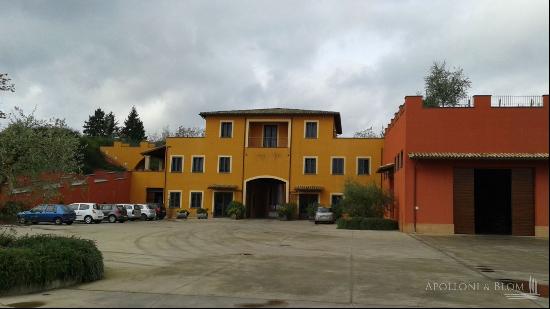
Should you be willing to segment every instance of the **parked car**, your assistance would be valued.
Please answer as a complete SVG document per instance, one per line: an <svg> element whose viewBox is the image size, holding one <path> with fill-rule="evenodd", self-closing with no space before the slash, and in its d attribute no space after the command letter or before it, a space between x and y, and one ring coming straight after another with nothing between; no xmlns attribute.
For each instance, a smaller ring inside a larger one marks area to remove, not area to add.
<svg viewBox="0 0 550 309"><path fill-rule="evenodd" d="M140 206L141 206L141 217L140 215L141 220L145 221L148 220L155 220L156 218L156 208L154 205L150 204L136 204Z"/></svg>
<svg viewBox="0 0 550 309"><path fill-rule="evenodd" d="M116 205L123 206L127 211L128 220L133 221L141 218L141 211L142 207L141 205L133 204L118 204Z"/></svg>
<svg viewBox="0 0 550 309"><path fill-rule="evenodd" d="M98 204L94 203L73 203L68 206L76 212L76 220L85 222L86 224L90 224L94 222L97 223L101 223L104 218L104 214L100 209Z"/></svg>
<svg viewBox="0 0 550 309"><path fill-rule="evenodd" d="M154 207L156 214L156 219L161 220L165 218L167 213L167 211L165 207L162 203L148 203L149 207Z"/></svg>
<svg viewBox="0 0 550 309"><path fill-rule="evenodd" d="M323 222L330 223L334 223L334 214L333 214L331 209L330 208L322 207L318 207L316 212L315 215L315 224L317 224Z"/></svg>
<svg viewBox="0 0 550 309"><path fill-rule="evenodd" d="M17 219L21 224L25 224L29 222L36 224L40 222L52 222L60 226L63 222L70 226L76 219L76 213L70 208L64 205L58 204L42 204L44 205L39 205L27 211L17 213Z"/></svg>
<svg viewBox="0 0 550 309"><path fill-rule="evenodd" d="M114 223L118 222L123 223L128 220L128 217L126 208L120 205L112 204L101 204L100 208L104 215L104 218L108 220L110 223Z"/></svg>

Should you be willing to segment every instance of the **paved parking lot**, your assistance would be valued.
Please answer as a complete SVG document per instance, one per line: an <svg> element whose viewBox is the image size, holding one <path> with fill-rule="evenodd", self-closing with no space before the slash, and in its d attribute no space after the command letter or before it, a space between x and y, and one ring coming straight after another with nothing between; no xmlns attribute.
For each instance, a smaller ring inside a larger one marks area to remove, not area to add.
<svg viewBox="0 0 550 309"><path fill-rule="evenodd" d="M112 224L59 226L49 225L17 227L18 233L50 233L79 236L96 240L105 257L106 275L104 280L39 294L0 298L0 306L15 306L19 303L48 307L180 307L184 306L205 307L320 307L419 306L534 307L548 306L548 299L526 300L509 300L503 295L512 291L495 290L492 275L475 268L483 263L508 276L514 275L522 278L531 273L541 281L548 281L548 241L525 238L442 237L412 236L398 232L337 230L334 225L317 225L304 221L285 222L266 220L239 220L211 219L205 220L139 222ZM460 283L479 284L480 289L459 290L458 285ZM515 260L514 256L531 257L526 260Z"/></svg>

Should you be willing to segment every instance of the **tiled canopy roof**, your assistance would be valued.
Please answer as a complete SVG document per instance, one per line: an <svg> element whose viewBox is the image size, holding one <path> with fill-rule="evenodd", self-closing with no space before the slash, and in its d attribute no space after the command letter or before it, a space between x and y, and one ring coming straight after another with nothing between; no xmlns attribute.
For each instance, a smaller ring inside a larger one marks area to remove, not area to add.
<svg viewBox="0 0 550 309"><path fill-rule="evenodd" d="M296 192L318 192L323 191L324 188L321 186L311 186L303 185L301 186L296 186L295 189Z"/></svg>
<svg viewBox="0 0 550 309"><path fill-rule="evenodd" d="M390 163L381 166L377 169L377 173L382 173L388 171L393 171L395 166L395 164L394 163Z"/></svg>
<svg viewBox="0 0 550 309"><path fill-rule="evenodd" d="M259 116L263 115L267 116L272 115L270 116L276 115L280 116L285 115L334 115L336 129L338 134L342 134L342 130L340 112L317 110L291 109L289 108L269 108L267 109L258 109L236 110L216 111L206 112L202 112L198 114L204 118L208 116L233 115L240 115Z"/></svg>
<svg viewBox="0 0 550 309"><path fill-rule="evenodd" d="M412 152L408 154L410 159L422 159L445 160L451 159L462 160L549 160L549 153L468 153L446 152Z"/></svg>
<svg viewBox="0 0 550 309"><path fill-rule="evenodd" d="M208 186L208 189L219 190L235 191L239 188L238 187L237 185L229 185L217 184L213 184Z"/></svg>

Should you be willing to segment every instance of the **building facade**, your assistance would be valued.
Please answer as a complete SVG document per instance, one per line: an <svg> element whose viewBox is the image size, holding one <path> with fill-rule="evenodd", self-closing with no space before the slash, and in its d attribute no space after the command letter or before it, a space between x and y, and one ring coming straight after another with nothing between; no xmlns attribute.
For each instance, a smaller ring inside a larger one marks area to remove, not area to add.
<svg viewBox="0 0 550 309"><path fill-rule="evenodd" d="M307 205L314 203L330 205L342 198L344 183L349 179L365 184L372 182L380 184L382 175L376 174L376 168L381 164L383 139L353 138L338 138L342 131L340 116L338 112L289 109L233 110L200 113L206 122L205 137L171 137L166 140L167 145L142 151L143 158L133 167L131 191L131 202L163 202L171 209L188 209L193 213L199 208L207 209L212 217L223 217L228 203L234 199L247 205L247 216L251 218L264 218L274 216L276 204L292 201L298 205L298 212L301 217L306 215ZM114 159L113 154L118 153L121 144L110 147L102 147L102 151Z"/></svg>
<svg viewBox="0 0 550 309"><path fill-rule="evenodd" d="M453 107L423 107L423 97L415 96L407 97L386 130L382 165L378 170L383 176L383 186L393 192L396 200L396 210L392 215L399 220L401 230L407 232L450 234L504 234L548 237L548 210L549 204L548 181L549 123L548 95L540 97L507 97L475 96L466 104Z"/></svg>

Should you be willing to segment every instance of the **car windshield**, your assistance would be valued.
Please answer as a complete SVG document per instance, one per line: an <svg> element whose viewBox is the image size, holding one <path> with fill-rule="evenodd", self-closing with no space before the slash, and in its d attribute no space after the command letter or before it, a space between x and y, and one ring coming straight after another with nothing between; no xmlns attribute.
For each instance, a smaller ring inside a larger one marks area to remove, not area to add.
<svg viewBox="0 0 550 309"><path fill-rule="evenodd" d="M148 205L146 206L150 209L155 209L156 207L156 205Z"/></svg>
<svg viewBox="0 0 550 309"><path fill-rule="evenodd" d="M69 208L73 210L78 210L79 205L77 204L72 204L68 206L70 207Z"/></svg>
<svg viewBox="0 0 550 309"><path fill-rule="evenodd" d="M64 212L71 212L72 210L70 207L63 205L61 206L60 206Z"/></svg>
<svg viewBox="0 0 550 309"><path fill-rule="evenodd" d="M329 213L330 211L330 209L329 208L325 208L319 207L317 211L320 213Z"/></svg>
<svg viewBox="0 0 550 309"><path fill-rule="evenodd" d="M143 208L139 205L134 205L134 208L138 210L142 209Z"/></svg>
<svg viewBox="0 0 550 309"><path fill-rule="evenodd" d="M98 210L100 210L100 206L98 204L94 204L93 207L93 209Z"/></svg>

